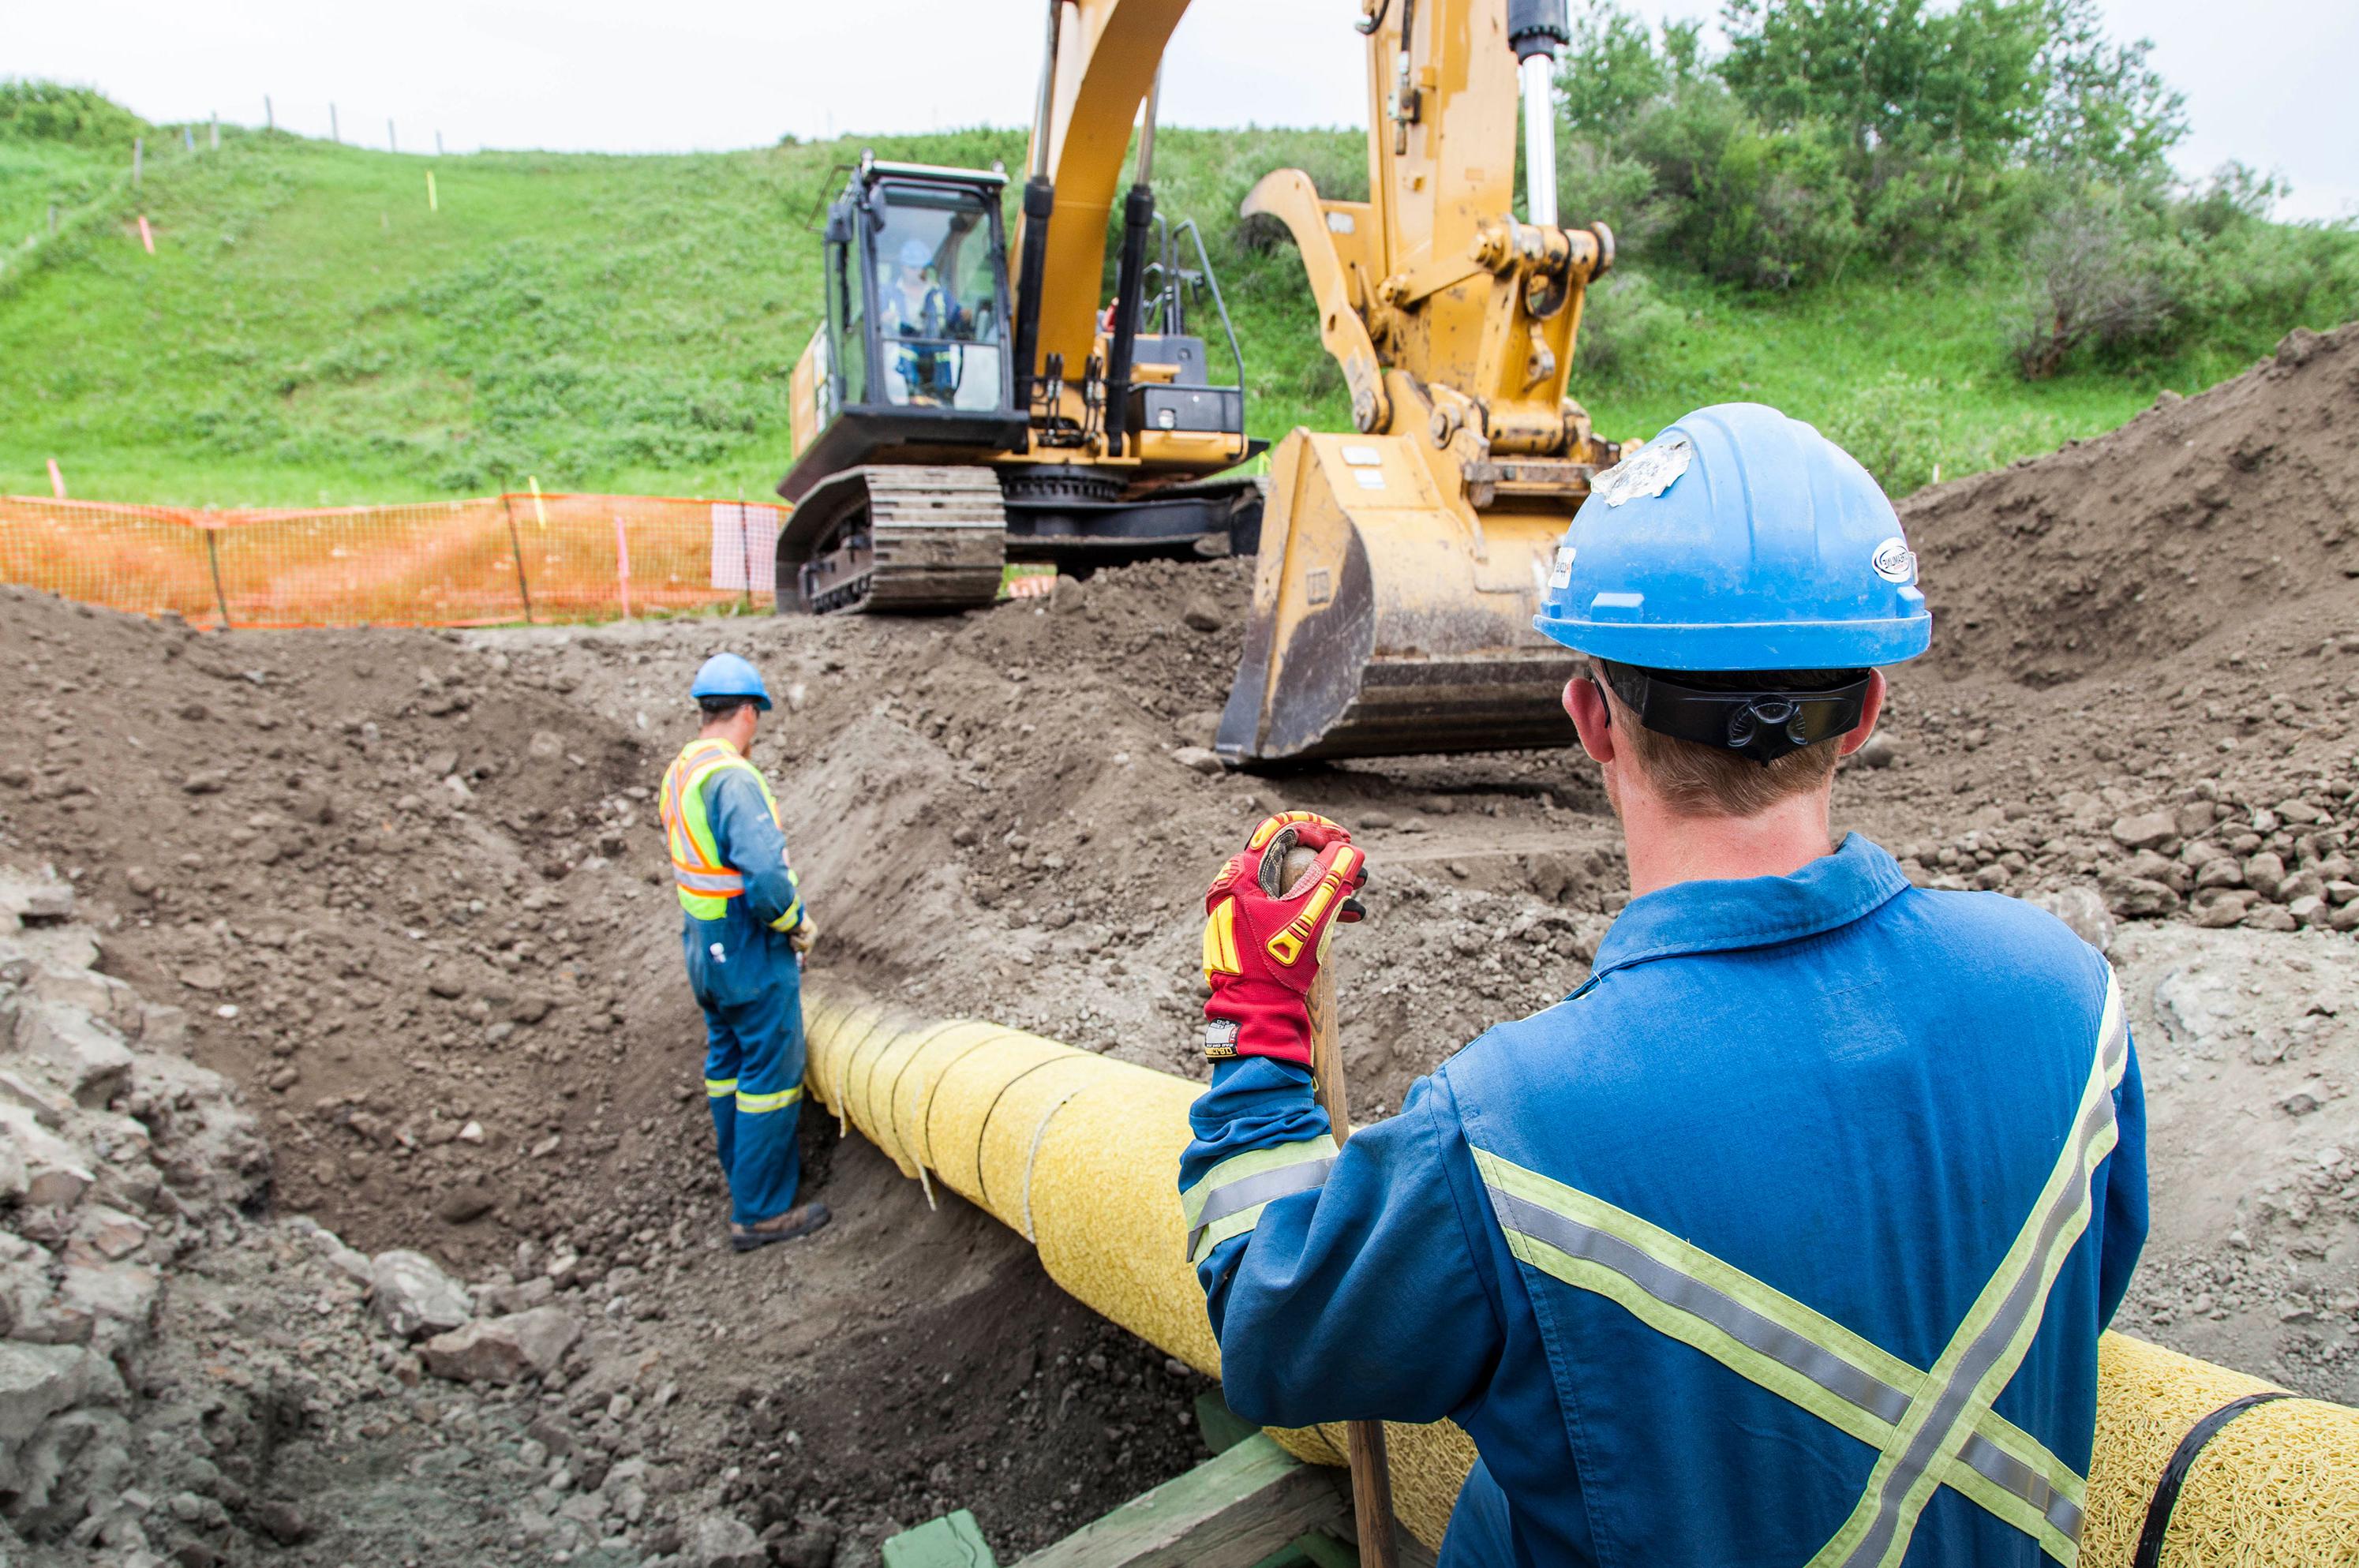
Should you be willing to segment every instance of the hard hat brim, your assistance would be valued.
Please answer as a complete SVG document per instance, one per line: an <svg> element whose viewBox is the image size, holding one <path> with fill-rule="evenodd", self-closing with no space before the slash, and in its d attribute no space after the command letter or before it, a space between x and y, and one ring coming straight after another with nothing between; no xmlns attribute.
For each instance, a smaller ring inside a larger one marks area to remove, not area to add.
<svg viewBox="0 0 2359 1568"><path fill-rule="evenodd" d="M1695 671L1734 671L1752 670L1829 670L1881 667L1919 658L1930 647L1931 616L1923 614L1890 619L1756 623L1636 624L1537 616L1533 624L1539 633L1577 652L1637 667Z"/></svg>

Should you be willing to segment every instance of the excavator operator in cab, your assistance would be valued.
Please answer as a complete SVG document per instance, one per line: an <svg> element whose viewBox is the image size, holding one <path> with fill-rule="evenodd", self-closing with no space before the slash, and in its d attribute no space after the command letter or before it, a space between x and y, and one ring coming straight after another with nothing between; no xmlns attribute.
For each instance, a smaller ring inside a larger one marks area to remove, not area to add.
<svg viewBox="0 0 2359 1568"><path fill-rule="evenodd" d="M897 368L910 404L940 405L955 398L960 379L957 352L943 345L972 334L971 316L951 292L929 277L934 257L924 241L912 236L899 245L895 274L880 290L879 319L885 337L907 340L899 349Z"/></svg>
<svg viewBox="0 0 2359 1568"><path fill-rule="evenodd" d="M2120 987L2104 957L2049 913L1998 893L1920 890L1864 834L1830 837L1837 760L1867 742L1887 696L1882 670L1926 651L1931 622L1894 507L1862 466L1810 427L1757 404L1702 408L1598 476L1556 554L1535 626L1581 656L1562 702L1625 832L1631 892L1578 989L1537 1016L1495 1026L1410 1087L1400 1111L1337 1146L1313 1093L1305 1000L1334 921L1352 917L1366 859L1342 826L1299 811L1266 821L1212 887L1202 950L1211 1079L1179 1172L1190 1252L1221 1347L1225 1399L1246 1420L1286 1428L1344 1420L1456 1421L1479 1450L1442 1544L1443 1568L1595 1564L1843 1568L2024 1568L2076 1562L2094 1437L2099 1337L2122 1301L2147 1228L2144 1105ZM1320 852L1316 875L1283 888L1260 862L1298 842Z"/></svg>

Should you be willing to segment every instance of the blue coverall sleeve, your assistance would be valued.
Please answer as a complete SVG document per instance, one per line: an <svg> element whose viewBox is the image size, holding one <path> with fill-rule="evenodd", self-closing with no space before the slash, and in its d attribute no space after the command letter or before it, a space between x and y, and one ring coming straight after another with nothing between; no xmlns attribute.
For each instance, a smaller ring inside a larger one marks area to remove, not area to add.
<svg viewBox="0 0 2359 1568"><path fill-rule="evenodd" d="M2101 1325L2110 1323L2125 1296L2149 1228L2146 1122L2140 1066L2133 1040L2122 1083L2114 1092L2118 1141L2105 1162L2104 1203L2099 1271L2099 1311Z"/></svg>
<svg viewBox="0 0 2359 1568"><path fill-rule="evenodd" d="M1399 1115L1361 1129L1345 1145L1322 1187L1269 1202L1252 1229L1216 1247L1197 1269L1223 1356L1224 1396L1236 1413L1259 1423L1292 1426L1349 1419L1437 1420L1458 1409L1484 1388L1504 1346L1498 1282L1491 1256L1473 1240L1483 1216L1472 1162L1446 1083L1429 1077L1414 1084ZM1182 1158L1182 1187L1241 1151L1314 1138L1328 1128L1305 1070L1264 1058L1219 1063L1212 1087L1190 1110L1196 1138Z"/></svg>
<svg viewBox="0 0 2359 1568"><path fill-rule="evenodd" d="M761 924L770 927L790 913L798 915L785 930L799 922L799 896L795 877L787 863L785 840L756 780L744 769L734 766L718 770L709 788L707 804L717 846L724 862L745 877L745 908Z"/></svg>

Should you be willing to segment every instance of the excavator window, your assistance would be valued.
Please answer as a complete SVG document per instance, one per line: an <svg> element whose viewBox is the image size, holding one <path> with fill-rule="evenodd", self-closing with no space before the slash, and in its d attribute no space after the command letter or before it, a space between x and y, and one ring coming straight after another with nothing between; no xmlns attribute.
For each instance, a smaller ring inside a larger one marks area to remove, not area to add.
<svg viewBox="0 0 2359 1568"><path fill-rule="evenodd" d="M886 185L868 211L867 239L873 262L883 399L897 404L977 410L996 409L1003 402L1001 258L990 207L973 191Z"/></svg>

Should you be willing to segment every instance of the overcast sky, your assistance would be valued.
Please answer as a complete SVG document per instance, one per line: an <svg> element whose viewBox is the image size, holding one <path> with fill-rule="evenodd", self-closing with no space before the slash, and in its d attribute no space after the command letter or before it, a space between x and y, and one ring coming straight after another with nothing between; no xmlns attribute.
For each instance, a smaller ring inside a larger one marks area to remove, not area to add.
<svg viewBox="0 0 2359 1568"><path fill-rule="evenodd" d="M0 71L94 84L153 120L202 117L260 124L267 93L282 127L325 136L333 102L344 137L383 147L391 117L403 150L429 150L439 129L451 153L484 147L627 151L734 147L771 143L785 130L807 136L1026 122L1035 82L1043 14L1038 0L682 0L655 7L636 0L419 0L380 7L269 0L206 5L153 0L0 0ZM2188 96L2194 133L2179 153L2182 169L2199 174L2233 157L2282 174L2294 187L2282 216L2359 216L2359 97L2348 82L2359 48L2359 6L2349 0L2257 0L2224 10L2212 0L2108 0L2116 35L2151 37L2158 66ZM1194 0L1166 64L1167 125L1360 125L1365 109L1354 0ZM1640 4L1656 16L1712 15L1713 5Z"/></svg>

